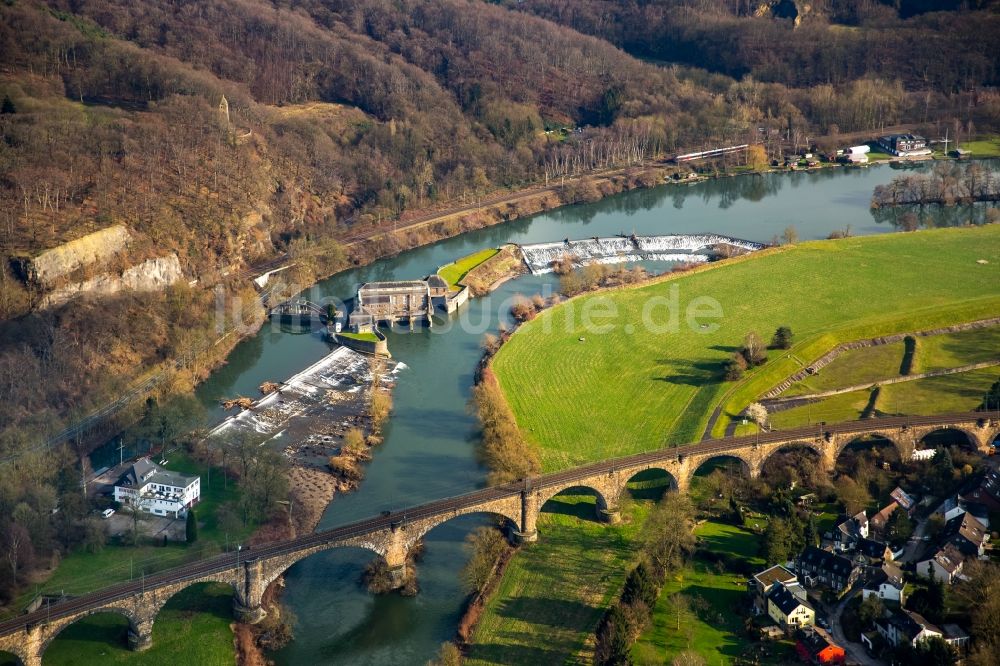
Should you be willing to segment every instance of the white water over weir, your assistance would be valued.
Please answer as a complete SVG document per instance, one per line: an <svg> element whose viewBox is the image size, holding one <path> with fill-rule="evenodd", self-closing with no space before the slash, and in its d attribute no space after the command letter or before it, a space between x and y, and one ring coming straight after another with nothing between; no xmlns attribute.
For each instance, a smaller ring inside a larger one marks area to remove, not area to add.
<svg viewBox="0 0 1000 666"><path fill-rule="evenodd" d="M695 235L621 236L575 240L525 245L519 246L525 262L534 275L552 272L552 263L569 255L576 266L597 263L617 263L641 261L672 261L705 262L720 254L722 249L729 248L737 253L760 250L766 246L760 243L716 234L693 234Z"/></svg>

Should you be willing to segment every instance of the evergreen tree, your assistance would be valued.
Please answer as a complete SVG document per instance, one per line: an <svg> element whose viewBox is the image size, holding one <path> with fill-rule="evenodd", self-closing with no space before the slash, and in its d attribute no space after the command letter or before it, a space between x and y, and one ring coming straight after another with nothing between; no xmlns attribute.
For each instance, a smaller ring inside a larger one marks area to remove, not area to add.
<svg viewBox="0 0 1000 666"><path fill-rule="evenodd" d="M790 348L792 345L793 336L792 331L789 326L780 326L775 332L771 344L772 348L785 350Z"/></svg>
<svg viewBox="0 0 1000 666"><path fill-rule="evenodd" d="M790 554L789 548L791 539L791 534L786 522L779 518L770 520L763 539L763 555L767 564L777 564L786 562L789 558Z"/></svg>
<svg viewBox="0 0 1000 666"><path fill-rule="evenodd" d="M953 461L948 448L938 448L931 462L931 468L930 481L936 492L940 494L947 492L950 488L953 479L954 469Z"/></svg>
<svg viewBox="0 0 1000 666"><path fill-rule="evenodd" d="M804 541L806 546L818 546L820 542L820 537L814 516L810 514L805 525L804 534Z"/></svg>
<svg viewBox="0 0 1000 666"><path fill-rule="evenodd" d="M197 541L198 537L198 529L197 518L194 509L192 508L188 510L186 522L186 539L187 543L193 543Z"/></svg>
<svg viewBox="0 0 1000 666"><path fill-rule="evenodd" d="M2 106L0 106L0 114L6 115L17 113L16 108L12 100L9 95L6 95L2 102Z"/></svg>

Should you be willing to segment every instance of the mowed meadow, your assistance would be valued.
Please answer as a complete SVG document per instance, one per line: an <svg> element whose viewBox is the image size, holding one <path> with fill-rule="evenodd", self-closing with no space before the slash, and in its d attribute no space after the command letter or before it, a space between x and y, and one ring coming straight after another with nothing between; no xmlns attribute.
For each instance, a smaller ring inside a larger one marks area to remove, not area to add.
<svg viewBox="0 0 1000 666"><path fill-rule="evenodd" d="M642 287L586 294L545 311L518 329L492 362L525 439L538 445L545 471L701 439L714 407L723 405L715 434L750 401L840 342L955 324L1000 315L1000 225L972 228L946 229L802 243L672 276ZM766 340L781 325L791 326L796 341L789 351L770 350L768 364L751 371L740 382L723 382L722 363L740 346L747 331L755 330ZM642 313L654 297L661 299L648 318L658 325L666 323L671 295L675 292L679 323L675 330L649 332ZM694 300L702 312L712 310L706 303L717 302L721 315L686 321L685 313ZM603 333L582 324L589 309L592 322L608 328Z"/></svg>

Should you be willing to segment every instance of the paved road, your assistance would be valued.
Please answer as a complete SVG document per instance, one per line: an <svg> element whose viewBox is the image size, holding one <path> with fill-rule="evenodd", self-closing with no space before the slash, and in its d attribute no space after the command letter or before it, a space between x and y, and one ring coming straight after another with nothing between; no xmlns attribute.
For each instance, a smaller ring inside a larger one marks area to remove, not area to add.
<svg viewBox="0 0 1000 666"><path fill-rule="evenodd" d="M884 666L884 662L869 656L863 645L849 641L843 631L841 621L842 614L847 604L862 591L860 585L852 589L834 608L829 617L831 632L835 642L844 647L849 662L854 662L866 666Z"/></svg>

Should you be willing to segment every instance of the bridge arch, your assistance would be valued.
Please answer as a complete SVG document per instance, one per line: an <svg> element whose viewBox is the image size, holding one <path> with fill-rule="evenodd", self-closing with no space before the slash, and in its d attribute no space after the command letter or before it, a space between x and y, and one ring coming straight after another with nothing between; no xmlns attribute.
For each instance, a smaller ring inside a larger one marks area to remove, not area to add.
<svg viewBox="0 0 1000 666"><path fill-rule="evenodd" d="M4 649L0 649L0 666L25 666L25 662L23 658L15 652Z"/></svg>
<svg viewBox="0 0 1000 666"><path fill-rule="evenodd" d="M358 540L352 540L347 542L339 541L300 551L282 557L269 560L263 565L258 594L262 594L273 582L283 575L292 567L300 562L318 554L340 549L349 549L366 551L380 558L386 558L386 550L372 541ZM259 606L259 599L250 599L241 601L246 605Z"/></svg>
<svg viewBox="0 0 1000 666"><path fill-rule="evenodd" d="M917 437L918 448L935 448L939 446L950 446L949 442L953 441L963 448L971 452L979 452L979 437L973 432L959 425L950 425L925 431Z"/></svg>
<svg viewBox="0 0 1000 666"><path fill-rule="evenodd" d="M633 471L625 481L621 493L618 497L618 502L627 493L631 493L633 498L652 499L660 499L666 492L678 489L678 482L674 474L663 467L653 466Z"/></svg>
<svg viewBox="0 0 1000 666"><path fill-rule="evenodd" d="M410 547L421 540L428 534L434 530L454 520L468 516L476 516L489 517L496 520L503 529L512 525L514 529L518 529L521 519L520 512L515 516L500 510L478 509L466 509L444 517L439 520L423 523L408 536Z"/></svg>
<svg viewBox="0 0 1000 666"><path fill-rule="evenodd" d="M760 468L763 471L769 461L773 459L776 454L799 450L808 450L816 454L821 460L825 452L823 448L815 442L807 440L792 440L794 441L782 442L770 449L761 457Z"/></svg>
<svg viewBox="0 0 1000 666"><path fill-rule="evenodd" d="M104 606L87 610L64 621L60 624L56 624L53 630L42 638L39 645L39 655L43 655L56 640L68 629L78 624L83 620L100 615L114 615L126 619L127 627L126 640L121 647L127 646L132 639L132 636L138 634L142 620L137 614L126 608L114 606Z"/></svg>
<svg viewBox="0 0 1000 666"><path fill-rule="evenodd" d="M558 495L564 494L571 490L582 490L595 496L598 510L605 510L609 507L608 500L608 496L617 497L617 493L608 493L606 488L599 488L596 484L586 481L580 481L578 482L570 482L554 487L544 489L540 491L538 499L538 506L540 511L544 509L545 504Z"/></svg>
<svg viewBox="0 0 1000 666"><path fill-rule="evenodd" d="M704 475L722 467L727 463L736 463L744 475L751 477L759 470L755 470L751 462L741 455L736 451L728 453L722 453L710 455L695 461L691 473L692 477Z"/></svg>
<svg viewBox="0 0 1000 666"><path fill-rule="evenodd" d="M896 439L879 432L867 434L859 434L851 438L846 438L837 444L834 454L834 465L839 465L844 462L845 454L874 450L881 451L892 450L892 458L899 462L904 462L910 453L907 447L902 446Z"/></svg>

